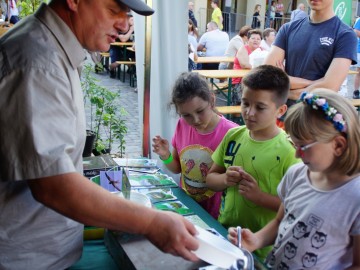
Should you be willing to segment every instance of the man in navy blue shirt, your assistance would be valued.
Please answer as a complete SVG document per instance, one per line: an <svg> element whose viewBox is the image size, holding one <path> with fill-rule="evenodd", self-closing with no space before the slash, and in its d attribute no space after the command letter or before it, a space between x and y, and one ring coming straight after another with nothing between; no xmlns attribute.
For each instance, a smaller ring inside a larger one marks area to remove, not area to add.
<svg viewBox="0 0 360 270"><path fill-rule="evenodd" d="M305 18L288 23L282 26L277 34L276 39L269 54L264 63L284 68L287 73L290 77L291 89L289 96L289 105L299 98L302 91L311 91L317 88L327 88L335 91L339 91L341 85L346 78L351 64L355 64L357 60L356 53L357 40L354 31L340 20L335 14L333 10L333 4L334 0L313 1L307 0L308 4L311 9L310 16Z"/></svg>

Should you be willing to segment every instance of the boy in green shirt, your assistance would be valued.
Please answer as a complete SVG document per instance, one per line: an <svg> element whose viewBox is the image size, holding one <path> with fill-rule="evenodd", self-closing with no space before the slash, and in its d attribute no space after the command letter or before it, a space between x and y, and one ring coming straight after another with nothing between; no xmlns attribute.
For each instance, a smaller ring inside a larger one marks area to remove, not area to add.
<svg viewBox="0 0 360 270"><path fill-rule="evenodd" d="M258 231L274 218L280 204L280 200L277 195L277 187L288 168L292 165L299 162L295 157L295 150L286 133L276 125L276 119L282 116L287 110L286 102L290 87L289 79L285 71L273 66L263 65L251 70L242 80L242 90L241 108L242 116L246 125L230 129L212 156L214 162L206 179L207 186L215 191L224 191L218 220L225 227L239 226L251 229L253 231ZM254 252L260 259L264 259L272 247L268 247Z"/></svg>

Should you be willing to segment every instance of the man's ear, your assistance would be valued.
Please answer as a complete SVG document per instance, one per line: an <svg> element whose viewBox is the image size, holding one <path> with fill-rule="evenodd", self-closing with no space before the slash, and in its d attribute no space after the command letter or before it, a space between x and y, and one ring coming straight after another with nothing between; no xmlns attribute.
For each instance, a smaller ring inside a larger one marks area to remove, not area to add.
<svg viewBox="0 0 360 270"><path fill-rule="evenodd" d="M285 104L281 105L278 109L278 113L277 117L279 118L285 114L287 110L287 106L288 105Z"/></svg>
<svg viewBox="0 0 360 270"><path fill-rule="evenodd" d="M73 11L77 11L79 2L81 1L79 0L66 0L68 8Z"/></svg>

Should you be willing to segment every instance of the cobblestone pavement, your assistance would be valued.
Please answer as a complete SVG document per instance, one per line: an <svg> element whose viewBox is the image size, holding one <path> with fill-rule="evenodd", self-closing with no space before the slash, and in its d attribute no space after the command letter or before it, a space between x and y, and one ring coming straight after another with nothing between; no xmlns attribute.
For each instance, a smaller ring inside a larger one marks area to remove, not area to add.
<svg viewBox="0 0 360 270"><path fill-rule="evenodd" d="M120 91L120 98L118 101L119 108L124 108L127 113L124 117L128 131L125 137L125 156L130 157L138 157L142 155L142 150L141 137L139 125L138 104L138 95L134 87L130 87L129 80L129 76L126 76L126 81L124 82L116 78L117 79L110 78L109 74L105 70L105 72L96 74L94 71L93 75L99 80L99 84L107 88L112 91ZM114 143L112 147L111 152L113 154L117 153L118 144ZM89 118L89 114L87 112L87 118ZM94 64L91 61L90 64Z"/></svg>

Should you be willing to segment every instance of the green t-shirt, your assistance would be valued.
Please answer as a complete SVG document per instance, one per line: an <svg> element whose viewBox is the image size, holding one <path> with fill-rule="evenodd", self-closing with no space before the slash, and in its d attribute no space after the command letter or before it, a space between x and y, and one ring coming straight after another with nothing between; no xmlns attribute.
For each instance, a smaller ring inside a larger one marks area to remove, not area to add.
<svg viewBox="0 0 360 270"><path fill-rule="evenodd" d="M229 130L212 156L213 161L218 165L227 168L230 166L240 166L248 173L256 179L261 190L272 195L277 195L277 187L288 168L301 160L295 158L295 149L292 145L287 135L283 130L276 136L270 140L262 141L257 141L251 138L248 129L244 126L240 126ZM270 210L259 206L241 196L238 191L238 186L226 188L223 193L220 214L218 219L221 224L227 228L231 226L240 226L244 228L248 228L254 232L258 231L276 216L276 212ZM265 248L254 253L263 260L271 248Z"/></svg>
<svg viewBox="0 0 360 270"><path fill-rule="evenodd" d="M219 29L221 30L223 29L223 25L224 24L220 23L220 17L222 17L222 13L219 7L217 7L217 9L216 7L212 13L211 20L217 23Z"/></svg>

